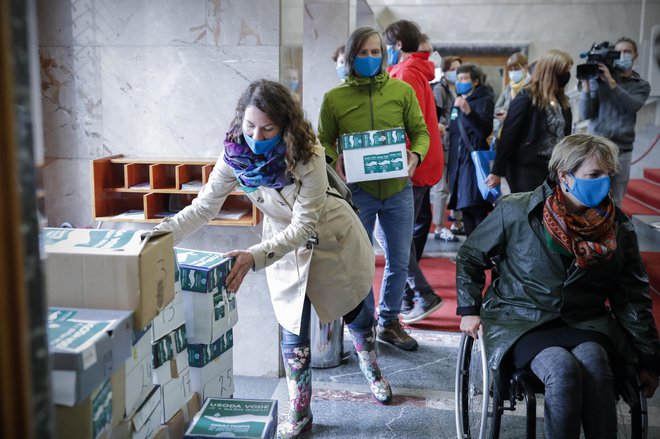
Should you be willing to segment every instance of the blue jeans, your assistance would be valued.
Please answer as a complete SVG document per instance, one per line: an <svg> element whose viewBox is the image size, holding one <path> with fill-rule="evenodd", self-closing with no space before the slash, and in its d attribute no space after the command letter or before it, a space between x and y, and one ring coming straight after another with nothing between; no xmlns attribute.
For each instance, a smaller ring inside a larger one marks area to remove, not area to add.
<svg viewBox="0 0 660 439"><path fill-rule="evenodd" d="M560 438L565 439L579 438L581 423L586 439L596 438L601 439L617 437L615 398L615 382L608 355L602 346L594 342L585 342L570 350L562 347L549 347L537 354L530 364L531 369L544 384L545 390L544 427L546 439Z"/></svg>
<svg viewBox="0 0 660 439"><path fill-rule="evenodd" d="M354 184L350 185L354 204L358 207L359 211L358 215L372 242L376 219L378 219L383 238L381 242L385 253L385 264L380 297L378 322L382 325L398 319L405 289L408 272L408 263L410 258L414 216L414 205L412 187L410 181L402 191L384 200L377 199ZM375 301L372 287L367 300L372 313L374 312Z"/></svg>
<svg viewBox="0 0 660 439"><path fill-rule="evenodd" d="M281 332L282 336L281 343L281 348L289 347L310 346L310 332L311 302L307 296L304 303L301 321L301 328L300 335L296 335L281 327ZM359 313L351 323L347 324L348 328L353 331L362 333L366 333L372 330L374 324L373 307L366 306L369 299L373 304L373 297L367 296Z"/></svg>

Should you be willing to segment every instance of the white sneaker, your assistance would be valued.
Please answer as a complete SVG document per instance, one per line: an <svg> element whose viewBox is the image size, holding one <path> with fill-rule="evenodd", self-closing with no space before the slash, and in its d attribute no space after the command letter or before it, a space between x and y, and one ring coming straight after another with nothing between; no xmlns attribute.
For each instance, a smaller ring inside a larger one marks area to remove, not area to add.
<svg viewBox="0 0 660 439"><path fill-rule="evenodd" d="M433 238L447 242L458 242L459 240L450 230L446 228L442 228L440 232L439 233L436 231Z"/></svg>

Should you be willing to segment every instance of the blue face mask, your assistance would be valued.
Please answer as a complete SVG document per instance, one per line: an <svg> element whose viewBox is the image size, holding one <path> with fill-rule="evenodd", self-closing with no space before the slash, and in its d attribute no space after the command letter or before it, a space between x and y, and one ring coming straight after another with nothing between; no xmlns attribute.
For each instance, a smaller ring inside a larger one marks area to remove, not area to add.
<svg viewBox="0 0 660 439"><path fill-rule="evenodd" d="M449 71L444 73L444 75L448 82L455 83L457 78L457 74L456 70L451 70Z"/></svg>
<svg viewBox="0 0 660 439"><path fill-rule="evenodd" d="M251 137L243 130L243 136L247 144L252 151L256 154L265 154L272 150L282 139L282 134L281 132L272 138L264 140L256 140Z"/></svg>
<svg viewBox="0 0 660 439"><path fill-rule="evenodd" d="M388 57L388 64L391 65L397 65L400 54L400 51L395 50L393 46L389 46L387 49Z"/></svg>
<svg viewBox="0 0 660 439"><path fill-rule="evenodd" d="M379 73L381 69L382 57L376 57L369 56L365 57L359 57L355 58L354 63L354 67L355 71L359 76L364 77L370 77L375 75Z"/></svg>
<svg viewBox="0 0 660 439"><path fill-rule="evenodd" d="M336 68L337 74L340 79L341 80L345 80L348 75L347 69L345 64L337 67Z"/></svg>
<svg viewBox="0 0 660 439"><path fill-rule="evenodd" d="M622 53L620 57L621 58L614 61L614 66L621 70L622 70L626 71L631 69L633 65L633 55L630 53Z"/></svg>
<svg viewBox="0 0 660 439"><path fill-rule="evenodd" d="M522 70L513 70L508 72L509 78L514 84L518 83L523 79L524 73Z"/></svg>
<svg viewBox="0 0 660 439"><path fill-rule="evenodd" d="M296 91L298 87L299 83L299 81L294 79L291 79L289 83L290 89L292 91Z"/></svg>
<svg viewBox="0 0 660 439"><path fill-rule="evenodd" d="M571 193L573 194L578 201L588 207L593 208L599 205L608 194L610 190L610 177L608 176L592 179L581 179L577 178L571 174L569 174L574 180L573 188L569 188L567 184L564 184L565 188Z"/></svg>
<svg viewBox="0 0 660 439"><path fill-rule="evenodd" d="M473 86L471 82L458 82L454 85L456 86L456 90L459 95L465 95L469 93L473 90Z"/></svg>

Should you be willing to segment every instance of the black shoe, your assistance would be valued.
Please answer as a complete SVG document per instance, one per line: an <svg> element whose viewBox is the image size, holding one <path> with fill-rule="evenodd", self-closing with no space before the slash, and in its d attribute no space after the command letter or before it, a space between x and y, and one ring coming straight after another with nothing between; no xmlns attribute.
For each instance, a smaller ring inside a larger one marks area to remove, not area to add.
<svg viewBox="0 0 660 439"><path fill-rule="evenodd" d="M388 322L383 327L378 323L377 329L378 339L385 342L392 344L397 347L404 350L412 351L418 349L418 344L401 326L400 320L395 320Z"/></svg>
<svg viewBox="0 0 660 439"><path fill-rule="evenodd" d="M440 308L444 303L441 297L440 297L434 293L432 293L419 297L416 301L412 311L403 316L402 322L406 324L410 324L418 322L426 318Z"/></svg>

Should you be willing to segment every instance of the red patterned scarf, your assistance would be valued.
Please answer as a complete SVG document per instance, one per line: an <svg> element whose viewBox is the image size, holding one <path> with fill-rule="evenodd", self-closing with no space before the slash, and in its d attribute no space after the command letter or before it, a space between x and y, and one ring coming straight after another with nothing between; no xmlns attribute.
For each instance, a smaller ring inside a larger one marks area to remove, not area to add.
<svg viewBox="0 0 660 439"><path fill-rule="evenodd" d="M574 214L567 212L563 195L558 184L554 189L552 195L546 199L543 211L543 220L545 228L552 239L576 257L576 263L579 268L584 269L595 266L603 262L609 261L613 256L617 246L616 237L617 225L614 221L615 206L612 198L608 195L598 207L592 208L581 214Z"/></svg>

